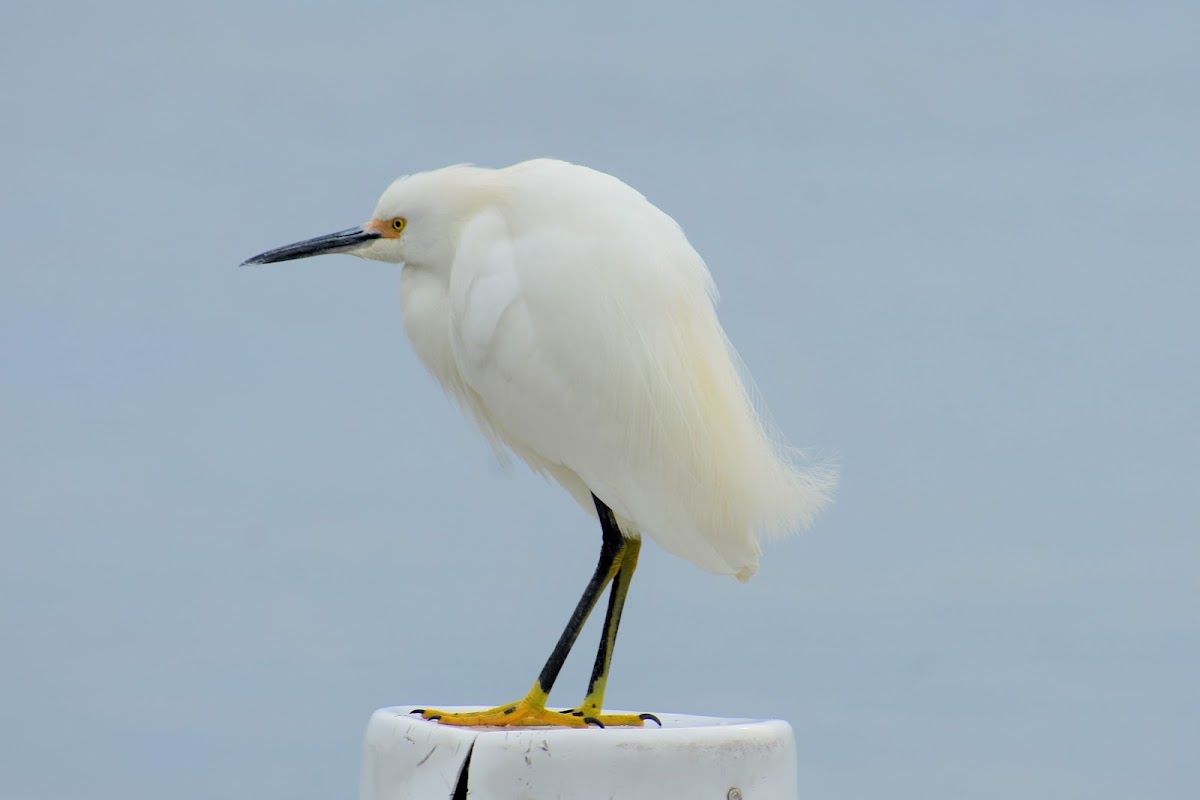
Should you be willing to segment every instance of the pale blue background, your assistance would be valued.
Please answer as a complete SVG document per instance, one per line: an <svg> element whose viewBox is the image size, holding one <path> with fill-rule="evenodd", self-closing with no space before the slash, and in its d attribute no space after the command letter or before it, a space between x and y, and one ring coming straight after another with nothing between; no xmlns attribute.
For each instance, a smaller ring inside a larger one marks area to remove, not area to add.
<svg viewBox="0 0 1200 800"><path fill-rule="evenodd" d="M518 467L505 472L422 371L402 337L396 269L340 257L252 270L235 266L259 250L362 222L393 176L455 162L501 165L543 154L583 162L623 177L682 222L723 288L722 317L783 431L845 465L838 503L809 535L773 546L750 585L712 577L649 547L618 650L609 698L618 707L788 718L796 728L804 798L1192 798L1200 796L1200 530L1196 524L1200 307L1200 8L1194 3L682 3L456 3L7 3L0 13L0 244L0 795L7 800L82 798L336 798L355 794L361 731L372 708L397 702L504 702L527 689L592 567L598 534L564 495ZM589 628L555 698L577 701L595 644Z"/></svg>

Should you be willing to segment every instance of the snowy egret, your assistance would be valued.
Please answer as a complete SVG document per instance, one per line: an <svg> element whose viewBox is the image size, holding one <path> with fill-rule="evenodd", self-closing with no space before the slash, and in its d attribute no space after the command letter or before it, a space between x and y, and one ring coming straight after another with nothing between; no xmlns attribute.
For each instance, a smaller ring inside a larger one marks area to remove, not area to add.
<svg viewBox="0 0 1200 800"><path fill-rule="evenodd" d="M619 622L644 535L705 570L746 580L758 569L760 538L806 526L828 497L836 477L830 469L800 466L765 428L740 373L736 355L717 320L712 276L675 221L626 184L610 175L560 161L539 159L500 169L454 166L397 179L383 194L367 224L264 252L243 263L264 264L335 252L401 264L401 303L406 333L423 364L498 450L506 447L543 475L557 482L601 522L602 548L595 572L536 682L525 699L482 712L452 714L423 709L424 717L458 725L641 725L650 715L608 715L601 710ZM578 708L562 712L547 709L548 694L589 613L611 583L606 617L586 696Z"/></svg>

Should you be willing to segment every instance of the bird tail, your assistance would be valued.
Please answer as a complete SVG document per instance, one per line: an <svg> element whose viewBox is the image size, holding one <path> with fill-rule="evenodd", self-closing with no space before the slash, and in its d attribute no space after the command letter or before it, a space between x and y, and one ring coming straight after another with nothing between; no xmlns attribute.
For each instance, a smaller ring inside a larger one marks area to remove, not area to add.
<svg viewBox="0 0 1200 800"><path fill-rule="evenodd" d="M672 499L663 505L644 503L648 511L639 515L651 536L669 551L690 560L706 570L747 580L756 573L762 542L805 528L829 501L836 485L836 469L815 461L783 443L733 347L717 323L713 308L698 314L694 303L669 326L666 339L657 346L647 343L647 350L661 354L653 360L662 376L660 386L669 387L655 417L655 426L640 443L659 490L655 497Z"/></svg>
<svg viewBox="0 0 1200 800"><path fill-rule="evenodd" d="M739 391L735 402L736 416L742 417L740 426L746 429L740 474L735 480L742 490L747 518L740 522L751 530L756 541L770 541L809 527L819 512L831 501L838 482L838 470L830 461L816 459L803 450L787 444L774 421L749 373L732 344L725 338L731 368L736 371ZM739 580L748 580L757 570L757 558L741 567L734 573Z"/></svg>

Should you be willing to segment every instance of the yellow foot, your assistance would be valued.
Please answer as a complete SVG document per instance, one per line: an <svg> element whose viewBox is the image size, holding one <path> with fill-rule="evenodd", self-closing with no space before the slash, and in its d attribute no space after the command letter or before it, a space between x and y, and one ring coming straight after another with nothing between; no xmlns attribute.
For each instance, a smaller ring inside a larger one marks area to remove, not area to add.
<svg viewBox="0 0 1200 800"><path fill-rule="evenodd" d="M580 718L600 721L602 727L613 726L631 726L642 727L646 721L653 722L662 727L661 720L655 715L650 713L632 714L602 714L599 709L576 708L565 710L561 713Z"/></svg>
<svg viewBox="0 0 1200 800"><path fill-rule="evenodd" d="M642 726L644 717L654 718L650 715L612 714L585 715L581 712L577 713L554 711L530 702L526 699L514 703L478 712L444 712L434 709L413 709L412 713L420 713L425 720L436 720L442 724L461 726L536 726L585 728L591 726L599 727L616 726Z"/></svg>

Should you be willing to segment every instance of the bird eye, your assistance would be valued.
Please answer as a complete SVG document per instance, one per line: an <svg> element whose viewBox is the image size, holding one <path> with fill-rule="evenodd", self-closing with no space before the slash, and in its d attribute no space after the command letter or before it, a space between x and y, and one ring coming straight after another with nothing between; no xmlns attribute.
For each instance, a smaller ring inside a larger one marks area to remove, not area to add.
<svg viewBox="0 0 1200 800"><path fill-rule="evenodd" d="M404 229L406 225L406 221L403 217L398 217L393 219L391 223L391 227L398 233Z"/></svg>

